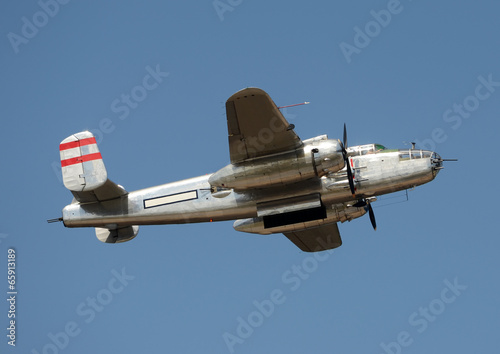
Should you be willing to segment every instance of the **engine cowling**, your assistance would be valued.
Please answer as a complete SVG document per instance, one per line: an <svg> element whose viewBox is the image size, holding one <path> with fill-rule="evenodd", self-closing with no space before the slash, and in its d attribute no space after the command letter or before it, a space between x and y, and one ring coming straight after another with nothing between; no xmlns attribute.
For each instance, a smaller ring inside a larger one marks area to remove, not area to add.
<svg viewBox="0 0 500 354"><path fill-rule="evenodd" d="M236 164L231 164L226 166L209 177L209 183L214 187L229 188L240 190L255 188L263 188L294 183L316 177L321 177L329 173L338 171L344 167L344 162L340 143L336 140L325 140L313 141L296 150L246 161Z"/></svg>

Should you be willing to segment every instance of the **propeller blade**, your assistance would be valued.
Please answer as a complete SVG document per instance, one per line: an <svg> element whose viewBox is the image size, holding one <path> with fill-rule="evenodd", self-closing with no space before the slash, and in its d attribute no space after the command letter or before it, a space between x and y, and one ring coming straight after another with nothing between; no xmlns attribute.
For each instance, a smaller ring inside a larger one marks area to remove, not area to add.
<svg viewBox="0 0 500 354"><path fill-rule="evenodd" d="M367 206L368 206L368 210L371 223L375 231L377 228L377 227L375 218L373 210L370 203L368 203Z"/></svg>
<svg viewBox="0 0 500 354"><path fill-rule="evenodd" d="M351 168L348 159L346 159L345 164L346 162L347 170L347 174L350 190L353 197L354 199L355 197L355 190Z"/></svg>
<svg viewBox="0 0 500 354"><path fill-rule="evenodd" d="M348 144L347 146L347 137L346 124L344 123L343 141L344 149L347 148Z"/></svg>
<svg viewBox="0 0 500 354"><path fill-rule="evenodd" d="M351 193L353 197L354 199L355 197L355 189L353 180L353 176L349 160L346 149L347 145L347 138L346 125L344 122L343 142L341 142L341 147L343 156L347 171L347 176Z"/></svg>

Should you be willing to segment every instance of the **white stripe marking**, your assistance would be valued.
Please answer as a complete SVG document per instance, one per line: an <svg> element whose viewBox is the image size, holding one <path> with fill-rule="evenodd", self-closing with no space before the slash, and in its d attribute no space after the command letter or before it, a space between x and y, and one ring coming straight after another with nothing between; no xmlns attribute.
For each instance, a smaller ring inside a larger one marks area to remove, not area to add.
<svg viewBox="0 0 500 354"><path fill-rule="evenodd" d="M76 157L81 156L81 154L80 147L74 147L76 148L67 149L60 151L60 155L62 161L63 160Z"/></svg>
<svg viewBox="0 0 500 354"><path fill-rule="evenodd" d="M86 145L60 151L60 154L61 160L64 160L72 158L99 152L99 150L96 144L88 144L90 145Z"/></svg>
<svg viewBox="0 0 500 354"><path fill-rule="evenodd" d="M145 208L149 208L166 204L168 204L189 200L198 198L197 197L197 191L188 191L190 192L185 192L177 194L162 197L146 200L144 202L144 206Z"/></svg>

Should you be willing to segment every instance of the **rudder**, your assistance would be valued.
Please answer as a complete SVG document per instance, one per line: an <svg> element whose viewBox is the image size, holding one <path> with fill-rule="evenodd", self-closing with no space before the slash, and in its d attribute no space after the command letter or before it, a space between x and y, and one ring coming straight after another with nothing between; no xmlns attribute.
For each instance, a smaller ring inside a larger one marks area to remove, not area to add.
<svg viewBox="0 0 500 354"><path fill-rule="evenodd" d="M66 188L73 192L92 191L104 185L107 180L107 172L97 145L95 138L91 132L87 131L83 131L72 135L63 140L60 144L60 154L62 170L63 182Z"/></svg>

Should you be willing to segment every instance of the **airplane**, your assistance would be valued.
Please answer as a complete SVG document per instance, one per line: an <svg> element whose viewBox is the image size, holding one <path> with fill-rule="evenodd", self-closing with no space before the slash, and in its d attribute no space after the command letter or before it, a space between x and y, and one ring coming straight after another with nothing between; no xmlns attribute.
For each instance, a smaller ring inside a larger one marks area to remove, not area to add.
<svg viewBox="0 0 500 354"><path fill-rule="evenodd" d="M48 221L62 221L65 227L94 227L97 238L104 243L119 243L129 241L137 235L140 225L197 223L235 220L233 226L236 231L265 235L282 233L303 252L315 252L333 249L342 244L337 223L354 220L368 213L373 229L377 226L371 204L377 200L377 196L413 188L433 180L443 167L443 159L435 152L413 148L405 149L389 149L377 143L348 147L345 123L343 140L329 139L326 134L302 141L268 94L261 89L251 87L238 91L227 100L226 105L230 163L214 173L130 192L110 180L93 134L88 131L79 132L64 139L59 146L64 186L73 193L73 202L62 209L62 217Z"/></svg>

